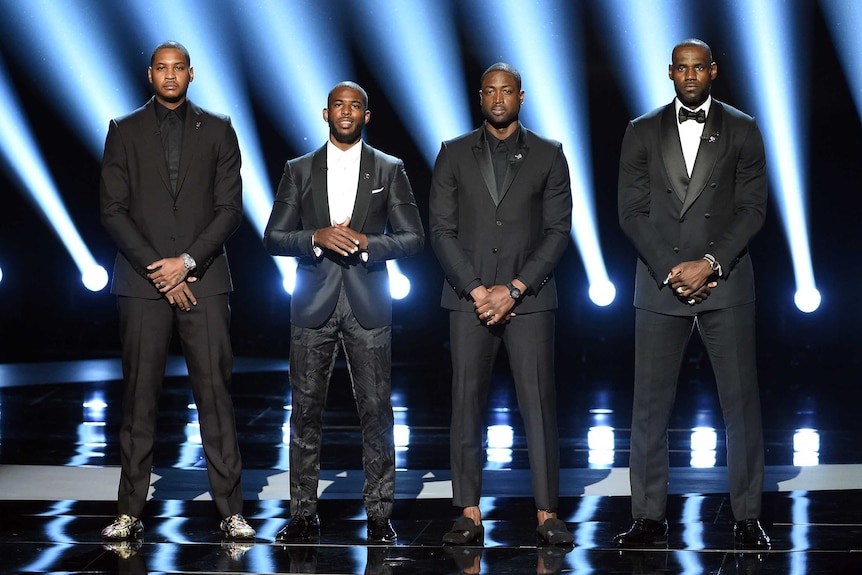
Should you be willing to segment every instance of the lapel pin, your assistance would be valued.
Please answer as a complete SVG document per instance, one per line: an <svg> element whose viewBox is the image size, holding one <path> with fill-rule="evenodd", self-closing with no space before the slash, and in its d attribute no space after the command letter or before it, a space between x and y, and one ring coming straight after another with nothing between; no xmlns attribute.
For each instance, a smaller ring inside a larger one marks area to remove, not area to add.
<svg viewBox="0 0 862 575"><path fill-rule="evenodd" d="M370 179L370 175L369 173L365 173L364 175L364 179L368 180Z"/></svg>
<svg viewBox="0 0 862 575"><path fill-rule="evenodd" d="M516 160L521 160L523 157L524 156L520 153L519 153L514 156Z"/></svg>
<svg viewBox="0 0 862 575"><path fill-rule="evenodd" d="M197 121L195 124L195 129L199 129L202 123L201 121Z"/></svg>

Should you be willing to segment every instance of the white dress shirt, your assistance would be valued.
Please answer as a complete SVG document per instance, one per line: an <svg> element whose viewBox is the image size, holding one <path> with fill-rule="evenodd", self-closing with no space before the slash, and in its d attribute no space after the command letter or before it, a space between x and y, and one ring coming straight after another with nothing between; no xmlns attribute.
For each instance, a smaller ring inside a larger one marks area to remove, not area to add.
<svg viewBox="0 0 862 575"><path fill-rule="evenodd" d="M353 212L357 192L361 151L361 140L344 152L328 140L326 148L327 158L327 185L329 209L331 223L343 223Z"/></svg>
<svg viewBox="0 0 862 575"><path fill-rule="evenodd" d="M677 122L678 129L687 171L689 178L691 176L705 125L705 123L699 123L693 120L689 120L682 123ZM704 103L697 108L693 109L686 107L686 109L696 112L702 109L708 118L711 101L711 94ZM679 99L674 99L676 115L683 106Z"/></svg>

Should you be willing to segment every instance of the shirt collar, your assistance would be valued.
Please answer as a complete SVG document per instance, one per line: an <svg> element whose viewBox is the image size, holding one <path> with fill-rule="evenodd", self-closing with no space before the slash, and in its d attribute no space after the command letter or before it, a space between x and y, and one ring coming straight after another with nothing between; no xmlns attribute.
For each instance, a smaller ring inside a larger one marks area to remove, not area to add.
<svg viewBox="0 0 862 575"><path fill-rule="evenodd" d="M685 108L694 112L696 112L702 109L707 117L708 117L712 99L710 94L707 98L703 104L698 107L693 109L683 105L678 98L678 97L674 99L675 111L678 115L680 108Z"/></svg>
<svg viewBox="0 0 862 575"><path fill-rule="evenodd" d="M361 155L362 145L361 147L362 140L361 139L355 144L346 150L342 150L333 144L331 140L327 139L326 149L328 162L334 165L343 164L347 165L359 161Z"/></svg>
<svg viewBox="0 0 862 575"><path fill-rule="evenodd" d="M158 122L161 123L171 110L161 104L158 100L154 100L155 104L155 109ZM186 98L180 106L173 110L182 122L186 117L188 106L188 101Z"/></svg>

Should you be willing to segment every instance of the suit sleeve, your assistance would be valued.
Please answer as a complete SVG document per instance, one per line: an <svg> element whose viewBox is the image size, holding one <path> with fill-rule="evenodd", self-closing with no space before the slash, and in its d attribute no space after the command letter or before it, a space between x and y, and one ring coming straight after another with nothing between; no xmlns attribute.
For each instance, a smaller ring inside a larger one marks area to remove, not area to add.
<svg viewBox="0 0 862 575"><path fill-rule="evenodd" d="M265 247L271 255L299 257L314 257L312 243L313 229L301 229L300 210L301 197L293 162L289 161L285 164L284 172L279 184L271 213L265 230L263 239Z"/></svg>
<svg viewBox="0 0 862 575"><path fill-rule="evenodd" d="M214 216L186 250L199 264L193 275L201 276L216 256L223 252L225 242L236 231L242 220L242 198L241 157L236 133L228 119L222 125L224 130L217 148L216 172L213 181L213 201Z"/></svg>
<svg viewBox="0 0 862 575"><path fill-rule="evenodd" d="M459 294L468 295L468 287L481 285L481 280L470 259L461 247L458 241L459 203L459 192L457 180L452 168L448 146L444 141L437 157L432 176L429 204L429 224L432 248L442 267L446 278Z"/></svg>
<svg viewBox="0 0 862 575"><path fill-rule="evenodd" d="M390 192L388 198L388 224L386 234L367 234L368 246L367 250L370 262L406 257L419 253L424 248L424 230L413 192L402 161L399 161L388 166L391 174L390 185Z"/></svg>
<svg viewBox="0 0 862 575"><path fill-rule="evenodd" d="M568 164L561 147L558 143L545 186L542 205L543 221L542 239L524 263L517 275L525 284L532 293L536 293L553 271L567 247L572 224L572 203L571 188Z"/></svg>
<svg viewBox="0 0 862 575"><path fill-rule="evenodd" d="M100 186L100 211L102 224L120 251L129 261L139 274L146 277L148 265L161 257L141 231L130 215L131 195L131 183L126 148L120 128L115 120L110 120L101 169Z"/></svg>
<svg viewBox="0 0 862 575"><path fill-rule="evenodd" d="M765 220L768 194L768 182L766 172L765 152L761 134L755 123L752 121L745 124L746 129L740 146L736 164L736 172L734 180L734 217L730 224L711 248L711 253L723 267L723 278L726 279L753 237L762 227Z"/></svg>
<svg viewBox="0 0 862 575"><path fill-rule="evenodd" d="M620 226L632 242L639 255L653 272L656 283L661 286L670 270L679 263L679 257L670 244L666 242L655 227L650 217L651 183L649 169L649 156L647 146L633 123L629 123L623 140L620 158L618 189L618 211Z"/></svg>

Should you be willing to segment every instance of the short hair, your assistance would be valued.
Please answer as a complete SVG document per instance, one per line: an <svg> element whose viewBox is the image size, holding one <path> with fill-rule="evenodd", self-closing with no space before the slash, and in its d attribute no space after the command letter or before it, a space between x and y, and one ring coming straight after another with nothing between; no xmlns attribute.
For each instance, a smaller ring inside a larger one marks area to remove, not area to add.
<svg viewBox="0 0 862 575"><path fill-rule="evenodd" d="M189 52L185 46L178 42L174 41L165 41L155 47L151 55L151 61L150 66L154 65L156 54L157 52L163 49L175 49L180 51L185 58L186 64L190 67L191 65Z"/></svg>
<svg viewBox="0 0 862 575"><path fill-rule="evenodd" d="M364 110L367 111L369 100L367 92L357 83L350 81L342 81L333 86L327 97L327 107L331 104L333 95L335 91L341 88L350 88L360 93Z"/></svg>
<svg viewBox="0 0 862 575"><path fill-rule="evenodd" d="M695 38L689 38L682 41L676 45L673 49L672 54L675 53L678 48L687 47L698 47L703 49L707 52L707 56L709 60L710 64L714 62L712 53L711 49L707 43L699 39Z"/></svg>
<svg viewBox="0 0 862 575"><path fill-rule="evenodd" d="M515 80L517 90L521 91L521 76L519 71L513 66L507 63L499 62L491 65L485 70L480 79L480 90L486 76L491 73L497 71L501 71L512 75Z"/></svg>

